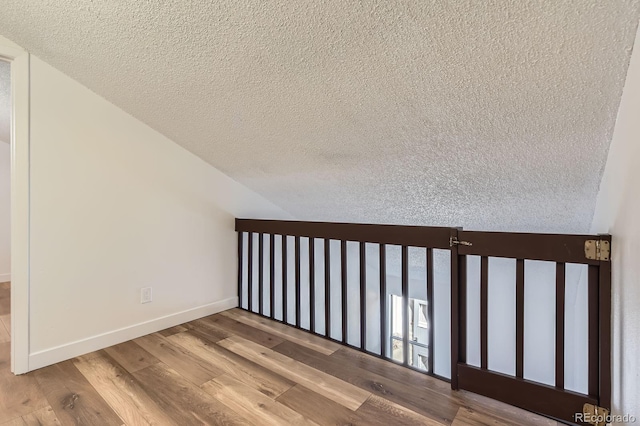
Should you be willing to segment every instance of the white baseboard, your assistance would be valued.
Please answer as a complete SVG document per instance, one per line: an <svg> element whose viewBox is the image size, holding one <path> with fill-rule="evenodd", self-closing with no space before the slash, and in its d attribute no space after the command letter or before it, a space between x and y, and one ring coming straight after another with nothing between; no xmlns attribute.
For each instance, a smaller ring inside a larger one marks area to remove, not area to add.
<svg viewBox="0 0 640 426"><path fill-rule="evenodd" d="M0 283L7 282L11 281L11 275L10 273L8 274L0 274Z"/></svg>
<svg viewBox="0 0 640 426"><path fill-rule="evenodd" d="M30 354L28 370L31 371L79 356L152 333L187 322L233 308L238 306L238 297L233 297L199 307L177 313L98 335Z"/></svg>

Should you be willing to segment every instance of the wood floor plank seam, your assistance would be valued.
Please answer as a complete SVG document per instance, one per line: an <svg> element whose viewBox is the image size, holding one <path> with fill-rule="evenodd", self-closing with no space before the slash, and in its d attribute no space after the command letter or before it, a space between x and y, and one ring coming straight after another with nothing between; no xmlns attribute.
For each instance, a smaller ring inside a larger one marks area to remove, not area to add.
<svg viewBox="0 0 640 426"><path fill-rule="evenodd" d="M354 411L369 397L370 393L330 375L315 369L260 345L237 336L233 336L216 343L246 358L262 364L288 378Z"/></svg>
<svg viewBox="0 0 640 426"><path fill-rule="evenodd" d="M182 346L176 345L159 333L155 333L133 340L139 345L158 359L169 366L195 385L198 386L224 373L221 369L185 349Z"/></svg>
<svg viewBox="0 0 640 426"><path fill-rule="evenodd" d="M39 426L43 425L48 426L57 426L61 424L50 405L41 409L32 412L12 421L2 424L2 426Z"/></svg>
<svg viewBox="0 0 640 426"><path fill-rule="evenodd" d="M440 426L452 423L448 421L439 421L422 415L406 407L375 395L371 395L356 412L359 415L368 423L380 422L384 419L391 424L410 424L430 426Z"/></svg>
<svg viewBox="0 0 640 426"><path fill-rule="evenodd" d="M212 342L204 340L199 334L192 334L189 330L188 332L175 334L168 339L172 341L215 365L226 374L273 399L292 387L295 383L252 361L242 357Z"/></svg>
<svg viewBox="0 0 640 426"><path fill-rule="evenodd" d="M330 355L343 346L339 344L328 340L283 324L278 323L239 309L233 309L219 313L220 314L246 324L253 327L270 333L287 340L293 341L301 345L325 354Z"/></svg>
<svg viewBox="0 0 640 426"><path fill-rule="evenodd" d="M208 394L198 386L194 385L164 363L160 362L137 371L132 374L139 382L145 391L161 405L165 411L173 420L176 425L222 424L227 425L251 425L245 419Z"/></svg>
<svg viewBox="0 0 640 426"><path fill-rule="evenodd" d="M111 407L124 421L128 425L156 425L171 424L172 420L142 388L136 379L105 352L101 352L98 356L90 356L80 357L73 360L75 366L101 395Z"/></svg>
<svg viewBox="0 0 640 426"><path fill-rule="evenodd" d="M133 341L128 341L105 349L103 350L121 366L130 373L154 364L160 362L159 360Z"/></svg>
<svg viewBox="0 0 640 426"><path fill-rule="evenodd" d="M49 404L52 408L62 424L82 424L123 425L123 421L98 392L76 368L71 359L34 372L37 381Z"/></svg>
<svg viewBox="0 0 640 426"><path fill-rule="evenodd" d="M249 421L256 425L281 425L288 424L306 426L318 425L297 412L237 380L228 374L224 374L200 386L201 388L222 403Z"/></svg>
<svg viewBox="0 0 640 426"><path fill-rule="evenodd" d="M228 338L236 335L253 342L269 348L277 345L285 341L281 338L263 330L258 329L220 314L217 314L200 319L202 323L206 323L211 327L216 328L229 334Z"/></svg>
<svg viewBox="0 0 640 426"><path fill-rule="evenodd" d="M300 413L305 417L323 426L348 425L355 425L362 424L361 418L357 413L330 399L316 393L300 384L297 384L277 398L278 402Z"/></svg>

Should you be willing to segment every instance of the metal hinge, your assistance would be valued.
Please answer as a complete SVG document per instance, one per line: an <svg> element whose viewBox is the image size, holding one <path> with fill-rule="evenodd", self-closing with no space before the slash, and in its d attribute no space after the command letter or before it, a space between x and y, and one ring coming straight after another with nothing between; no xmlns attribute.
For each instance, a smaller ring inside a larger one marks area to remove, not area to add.
<svg viewBox="0 0 640 426"><path fill-rule="evenodd" d="M606 408L600 407L586 402L583 406L583 422L596 426L606 426L609 412Z"/></svg>
<svg viewBox="0 0 640 426"><path fill-rule="evenodd" d="M587 240L584 247L586 259L594 260L609 261L610 259L610 242L606 240Z"/></svg>
<svg viewBox="0 0 640 426"><path fill-rule="evenodd" d="M462 241L458 240L458 238L454 236L451 236L450 239L450 247L452 247L455 245L461 245L468 246L472 246L472 243L467 241Z"/></svg>

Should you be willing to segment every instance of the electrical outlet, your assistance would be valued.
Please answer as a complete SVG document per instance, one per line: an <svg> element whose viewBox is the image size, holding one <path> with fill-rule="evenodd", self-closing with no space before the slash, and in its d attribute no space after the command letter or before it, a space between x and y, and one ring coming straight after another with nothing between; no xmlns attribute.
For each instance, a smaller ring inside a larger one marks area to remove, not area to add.
<svg viewBox="0 0 640 426"><path fill-rule="evenodd" d="M141 289L141 299L140 303L143 304L148 303L152 301L152 288L150 287L146 287Z"/></svg>

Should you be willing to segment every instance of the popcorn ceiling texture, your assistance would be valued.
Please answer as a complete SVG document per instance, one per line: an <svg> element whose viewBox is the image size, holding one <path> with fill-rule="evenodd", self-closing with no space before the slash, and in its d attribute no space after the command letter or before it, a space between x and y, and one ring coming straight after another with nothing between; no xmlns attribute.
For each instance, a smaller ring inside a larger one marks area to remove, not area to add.
<svg viewBox="0 0 640 426"><path fill-rule="evenodd" d="M300 219L462 226L469 229L565 232L588 232L617 110L640 11L638 0L530 1L236 1L199 2L179 0L161 2L4 0L0 17L0 32Z"/></svg>
<svg viewBox="0 0 640 426"><path fill-rule="evenodd" d="M10 143L10 131L11 109L11 98L10 63L0 60L0 142Z"/></svg>

